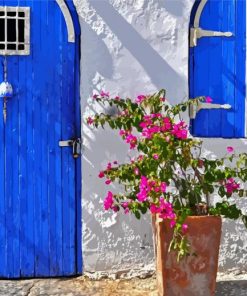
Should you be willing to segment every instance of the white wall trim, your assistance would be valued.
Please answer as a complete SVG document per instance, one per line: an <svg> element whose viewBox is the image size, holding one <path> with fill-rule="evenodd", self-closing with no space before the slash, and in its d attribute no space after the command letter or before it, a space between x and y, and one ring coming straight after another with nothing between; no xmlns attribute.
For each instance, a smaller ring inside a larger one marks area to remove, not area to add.
<svg viewBox="0 0 247 296"><path fill-rule="evenodd" d="M199 28L200 23L200 19L202 11L203 11L204 7L206 4L208 0L201 0L201 1L197 9L194 20L194 28Z"/></svg>
<svg viewBox="0 0 247 296"><path fill-rule="evenodd" d="M64 0L56 0L56 1L60 8L64 17L66 23L68 34L68 42L75 42L75 33L73 21L69 10Z"/></svg>

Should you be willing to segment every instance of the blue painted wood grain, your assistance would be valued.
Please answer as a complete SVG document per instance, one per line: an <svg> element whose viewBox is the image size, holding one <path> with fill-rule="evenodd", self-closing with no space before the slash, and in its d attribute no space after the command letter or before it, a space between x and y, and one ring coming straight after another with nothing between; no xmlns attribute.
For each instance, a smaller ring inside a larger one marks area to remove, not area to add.
<svg viewBox="0 0 247 296"><path fill-rule="evenodd" d="M233 37L204 37L198 40L198 46L190 48L190 60L189 64L190 82L189 86L191 99L197 96L210 96L215 104L229 104L233 107L229 110L217 109L211 110L202 110L197 114L196 119L191 121L192 125L191 129L193 136L208 137L238 138L245 137L245 78L246 48L245 44L246 40L246 1L231 0L227 1L221 0L217 1L209 0L205 6L200 19L200 26L202 29L216 31L229 31L233 33ZM194 19L192 14L191 23L192 27Z"/></svg>
<svg viewBox="0 0 247 296"><path fill-rule="evenodd" d="M71 11L76 30L76 43L68 43L67 29L64 18L56 2L52 0L33 1L25 0L0 0L0 5L27 6L31 7L31 51L29 56L14 56L8 57L8 78L13 85L15 94L13 98L9 100L7 107L7 122L4 126L2 115L2 105L0 101L0 135L1 139L0 156L0 191L2 195L0 202L0 277L7 278L60 276L79 274L82 269L81 263L76 261L81 258L81 226L77 227L77 222L81 221L80 212L81 171L80 160L74 161L71 148L60 148L58 144L60 140L66 140L80 136L79 70L79 22L72 1L68 1L68 6ZM4 78L0 70L0 78ZM0 56L0 62L4 58Z"/></svg>

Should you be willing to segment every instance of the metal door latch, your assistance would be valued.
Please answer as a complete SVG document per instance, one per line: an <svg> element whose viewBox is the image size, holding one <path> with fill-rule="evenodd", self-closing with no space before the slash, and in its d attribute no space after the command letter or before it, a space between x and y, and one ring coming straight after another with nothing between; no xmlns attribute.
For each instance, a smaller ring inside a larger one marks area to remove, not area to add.
<svg viewBox="0 0 247 296"><path fill-rule="evenodd" d="M191 104L189 107L189 115L190 119L195 119L198 112L203 109L230 109L232 108L231 105L227 104L219 105L221 104L204 103L200 103L196 105L195 104Z"/></svg>
<svg viewBox="0 0 247 296"><path fill-rule="evenodd" d="M72 153L74 158L79 158L77 157L81 156L81 151L82 147L81 142L82 144L81 138L74 138L76 139L72 139L63 141L59 141L59 146L62 147L72 147Z"/></svg>
<svg viewBox="0 0 247 296"><path fill-rule="evenodd" d="M229 37L233 36L233 33L231 32L224 32L216 31L204 30L198 27L199 28L191 28L190 31L190 47L194 47L197 46L197 39L199 39L203 37Z"/></svg>

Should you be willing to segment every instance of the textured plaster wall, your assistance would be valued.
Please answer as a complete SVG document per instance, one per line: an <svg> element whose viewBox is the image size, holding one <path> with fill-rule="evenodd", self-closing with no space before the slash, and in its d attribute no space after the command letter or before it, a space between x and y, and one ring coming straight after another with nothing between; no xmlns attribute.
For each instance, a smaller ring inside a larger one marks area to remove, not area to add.
<svg viewBox="0 0 247 296"><path fill-rule="evenodd" d="M188 99L188 26L190 13L194 0L74 0L80 18L81 30L81 90L82 112L89 115L96 110L102 109L90 99L91 94L101 90L107 90L113 95L130 96L134 97L140 93L151 93L163 87L167 90L167 97L172 104ZM128 159L131 155L127 148L119 139L118 135L110 130L93 130L83 124L84 151L82 160L83 176L82 210L83 230L83 248L84 271L92 272L99 271L121 271L153 265L152 235L149 216L137 222L132 216L113 215L102 210L102 203L107 191L105 184L97 176L100 169L105 168L108 161L120 160L120 162ZM220 270L238 269L243 271L247 262L247 233L240 222L236 223L225 221L220 260ZM242 140L213 140L207 139L205 143L205 153L214 156L222 154L226 146L231 144L239 150L246 150L247 142ZM118 190L113 184L109 189Z"/></svg>

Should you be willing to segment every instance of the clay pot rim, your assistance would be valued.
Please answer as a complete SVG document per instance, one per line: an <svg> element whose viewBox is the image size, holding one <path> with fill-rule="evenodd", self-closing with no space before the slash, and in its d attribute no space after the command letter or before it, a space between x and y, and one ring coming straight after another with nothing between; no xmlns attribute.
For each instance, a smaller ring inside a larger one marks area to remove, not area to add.
<svg viewBox="0 0 247 296"><path fill-rule="evenodd" d="M219 215L215 216L216 215L190 215L185 219L189 218L196 219L209 218L213 218L219 219L223 218Z"/></svg>

